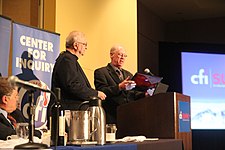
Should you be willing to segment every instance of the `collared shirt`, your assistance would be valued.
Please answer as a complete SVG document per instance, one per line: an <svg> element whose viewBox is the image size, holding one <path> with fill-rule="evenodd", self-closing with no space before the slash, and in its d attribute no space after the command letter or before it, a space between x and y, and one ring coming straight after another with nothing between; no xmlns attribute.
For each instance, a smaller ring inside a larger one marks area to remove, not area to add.
<svg viewBox="0 0 225 150"><path fill-rule="evenodd" d="M7 114L9 114L4 110L0 108L0 113L2 113L7 120L11 123L11 121L7 118Z"/></svg>
<svg viewBox="0 0 225 150"><path fill-rule="evenodd" d="M120 68L116 67L111 63L110 64L115 71L118 69Z"/></svg>
<svg viewBox="0 0 225 150"><path fill-rule="evenodd" d="M115 71L119 77L121 81L124 80L124 75L123 77L122 69L119 68L115 66L111 63L110 64Z"/></svg>

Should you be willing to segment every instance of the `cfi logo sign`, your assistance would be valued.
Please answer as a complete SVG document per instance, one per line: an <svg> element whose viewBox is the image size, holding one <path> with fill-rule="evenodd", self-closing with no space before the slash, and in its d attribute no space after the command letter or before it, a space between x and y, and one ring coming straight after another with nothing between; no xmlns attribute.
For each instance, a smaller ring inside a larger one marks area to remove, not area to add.
<svg viewBox="0 0 225 150"><path fill-rule="evenodd" d="M210 87L214 87L225 88L225 77L224 73L212 72L210 68L208 75L204 69L199 69L198 74L195 74L191 76L191 83L197 85L210 85Z"/></svg>
<svg viewBox="0 0 225 150"><path fill-rule="evenodd" d="M190 121L190 115L187 113L185 113L181 111L179 113L179 119L185 121Z"/></svg>
<svg viewBox="0 0 225 150"><path fill-rule="evenodd" d="M47 107L50 100L50 93L38 91L38 90L34 92L34 100L33 100L35 108L35 127L36 129L40 129L46 126L47 122ZM28 121L29 117L29 101L28 92L26 89L22 88L19 91L20 98L19 101L19 105L22 112L24 116ZM43 82L39 80L30 80L29 82L33 84L35 84L45 89L49 89L47 85Z"/></svg>
<svg viewBox="0 0 225 150"><path fill-rule="evenodd" d="M209 80L208 75L205 74L205 70L204 69L200 69L197 75L192 75L191 78L191 82L194 84L207 84L205 85L209 84Z"/></svg>

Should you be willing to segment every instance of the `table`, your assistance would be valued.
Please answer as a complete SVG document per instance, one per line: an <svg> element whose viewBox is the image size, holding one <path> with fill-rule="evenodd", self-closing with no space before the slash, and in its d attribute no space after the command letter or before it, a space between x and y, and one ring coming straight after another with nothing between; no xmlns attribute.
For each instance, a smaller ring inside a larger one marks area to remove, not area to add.
<svg viewBox="0 0 225 150"><path fill-rule="evenodd" d="M135 142L131 142L121 143L123 142L111 144L107 144L103 146L57 146L57 150L182 150L182 140L180 139L159 139L161 140L153 141Z"/></svg>

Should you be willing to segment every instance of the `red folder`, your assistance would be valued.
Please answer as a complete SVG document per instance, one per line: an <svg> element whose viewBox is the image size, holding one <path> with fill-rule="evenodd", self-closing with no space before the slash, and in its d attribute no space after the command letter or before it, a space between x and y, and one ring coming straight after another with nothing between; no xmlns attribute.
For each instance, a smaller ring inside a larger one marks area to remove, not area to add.
<svg viewBox="0 0 225 150"><path fill-rule="evenodd" d="M135 81L136 85L135 89L134 90L142 91L146 91L150 88L155 88L159 82L164 78L156 76L145 75L147 74L136 73L131 80Z"/></svg>

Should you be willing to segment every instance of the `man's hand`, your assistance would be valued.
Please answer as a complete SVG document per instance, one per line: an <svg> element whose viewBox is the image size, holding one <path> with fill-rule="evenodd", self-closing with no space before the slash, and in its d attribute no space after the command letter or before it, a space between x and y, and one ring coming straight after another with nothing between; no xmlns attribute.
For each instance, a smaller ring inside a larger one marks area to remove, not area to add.
<svg viewBox="0 0 225 150"><path fill-rule="evenodd" d="M134 81L130 80L130 76L128 76L125 80L120 83L119 84L119 89L122 90L126 90L126 87L129 86L135 87L136 83ZM129 90L130 90L130 89L129 88Z"/></svg>
<svg viewBox="0 0 225 150"><path fill-rule="evenodd" d="M98 96L101 100L105 100L106 96L105 93L101 92L103 91L98 91Z"/></svg>

